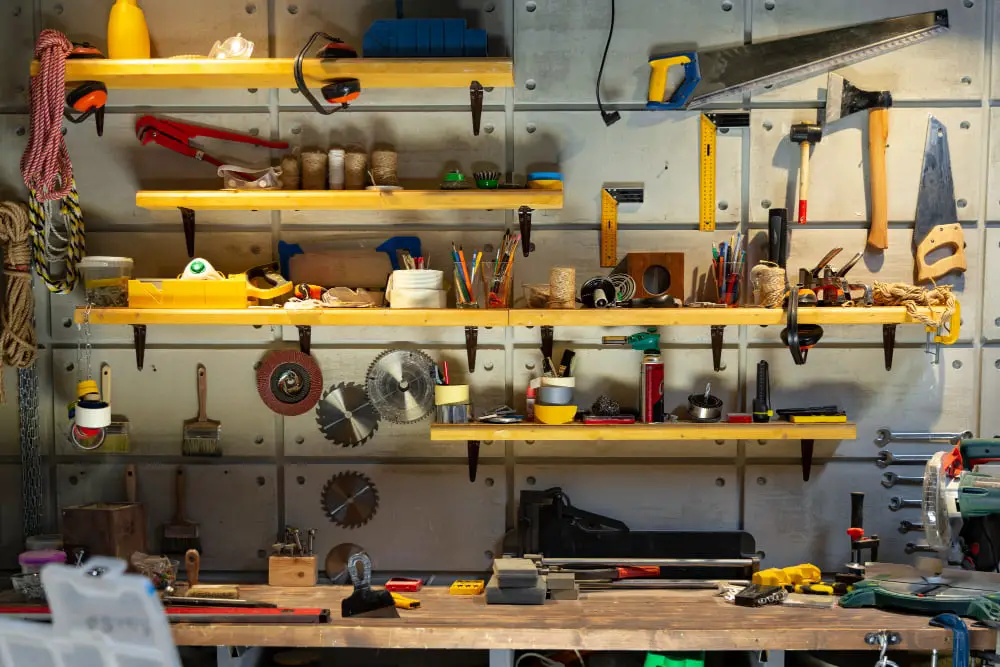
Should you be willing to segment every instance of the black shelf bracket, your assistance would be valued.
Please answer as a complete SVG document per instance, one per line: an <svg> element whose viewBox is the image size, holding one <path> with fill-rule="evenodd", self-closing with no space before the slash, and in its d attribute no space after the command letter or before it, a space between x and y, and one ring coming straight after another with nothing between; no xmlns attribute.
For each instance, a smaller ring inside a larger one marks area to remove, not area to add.
<svg viewBox="0 0 1000 667"><path fill-rule="evenodd" d="M181 212L183 229L185 237L185 243L189 259L195 258L195 214L194 210L188 208L180 207L179 210Z"/></svg>
<svg viewBox="0 0 1000 667"><path fill-rule="evenodd" d="M146 325L139 324L137 325L132 325L135 355L137 368L138 371L142 371L144 366L144 360L146 345L146 339L147 329Z"/></svg>
<svg viewBox="0 0 1000 667"><path fill-rule="evenodd" d="M554 326L543 325L540 327L541 337L541 352L543 356L543 367L546 359L552 359L554 344Z"/></svg>
<svg viewBox="0 0 1000 667"><path fill-rule="evenodd" d="M531 242L532 216L533 209L527 206L521 206L518 210L519 229L521 236L521 241L523 256L527 258L535 248Z"/></svg>
<svg viewBox="0 0 1000 667"><path fill-rule="evenodd" d="M719 373L722 369L722 363L721 359L725 327L725 325L711 325L710 329L713 364L714 371Z"/></svg>
<svg viewBox="0 0 1000 667"><path fill-rule="evenodd" d="M298 332L300 351L305 354L310 354L311 350L312 328L311 326L303 325L296 325Z"/></svg>
<svg viewBox="0 0 1000 667"><path fill-rule="evenodd" d="M484 87L477 81L472 81L470 88L470 94L472 118L473 130L474 136L480 136L481 121L484 101Z"/></svg>
<svg viewBox="0 0 1000 667"><path fill-rule="evenodd" d="M809 481L811 475L811 471L814 451L814 439L801 439L800 443L801 453L801 465L803 481Z"/></svg>
<svg viewBox="0 0 1000 667"><path fill-rule="evenodd" d="M476 366L478 339L478 327L474 326L465 326L465 339L467 356L468 368L470 373L475 372Z"/></svg>
<svg viewBox="0 0 1000 667"><path fill-rule="evenodd" d="M896 332L897 324L883 324L883 346L885 370L889 371L892 367L894 352Z"/></svg>
<svg viewBox="0 0 1000 667"><path fill-rule="evenodd" d="M468 470L470 483L476 481L480 454L480 441L472 440L467 441Z"/></svg>

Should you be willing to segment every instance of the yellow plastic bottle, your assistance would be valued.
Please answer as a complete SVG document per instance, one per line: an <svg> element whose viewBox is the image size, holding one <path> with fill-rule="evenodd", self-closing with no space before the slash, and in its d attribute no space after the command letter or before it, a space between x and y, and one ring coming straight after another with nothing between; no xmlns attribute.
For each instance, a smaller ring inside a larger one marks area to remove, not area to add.
<svg viewBox="0 0 1000 667"><path fill-rule="evenodd" d="M108 27L108 43L109 59L150 59L150 42L148 28L143 11L137 4L137 0L117 0L111 10Z"/></svg>

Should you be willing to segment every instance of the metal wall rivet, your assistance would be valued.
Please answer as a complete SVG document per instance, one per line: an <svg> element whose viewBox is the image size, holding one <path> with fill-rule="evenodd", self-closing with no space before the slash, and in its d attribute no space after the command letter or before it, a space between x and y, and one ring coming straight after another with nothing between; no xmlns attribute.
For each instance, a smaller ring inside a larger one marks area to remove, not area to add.
<svg viewBox="0 0 1000 667"><path fill-rule="evenodd" d="M766 485L767 481L765 477L758 477L756 481L758 485L762 485L760 486Z"/></svg>
<svg viewBox="0 0 1000 667"><path fill-rule="evenodd" d="M22 13L22 8L20 6L13 8L13 16L16 17L20 16Z"/></svg>
<svg viewBox="0 0 1000 667"><path fill-rule="evenodd" d="M260 366L261 366L261 362L258 361L253 364L253 368L255 371L259 370Z"/></svg>
<svg viewBox="0 0 1000 667"><path fill-rule="evenodd" d="M292 4L287 7L287 9L288 13L293 15L298 13L299 9L297 5L293 4Z"/></svg>
<svg viewBox="0 0 1000 667"><path fill-rule="evenodd" d="M492 123L488 123L484 125L484 130L486 134L491 134L495 131L495 127Z"/></svg>
<svg viewBox="0 0 1000 667"><path fill-rule="evenodd" d="M960 124L960 128L963 129L968 129L972 126L971 125L969 121L962 121Z"/></svg>
<svg viewBox="0 0 1000 667"><path fill-rule="evenodd" d="M994 362L994 364L995 368L999 370L1000 370L1000 359L999 359Z"/></svg>
<svg viewBox="0 0 1000 667"><path fill-rule="evenodd" d="M536 484L536 480L534 476L530 476L526 478L526 484L530 486L534 486Z"/></svg>
<svg viewBox="0 0 1000 667"><path fill-rule="evenodd" d="M967 205L967 200L963 198L961 198L956 201L957 208L965 208Z"/></svg>
<svg viewBox="0 0 1000 667"><path fill-rule="evenodd" d="M248 134L255 137L259 135L259 129L255 127L249 129Z"/></svg>
<svg viewBox="0 0 1000 667"><path fill-rule="evenodd" d="M494 557L494 552L490 550L486 550L485 552L484 550L484 556L488 559L493 559Z"/></svg>
<svg viewBox="0 0 1000 667"><path fill-rule="evenodd" d="M525 369L530 371L535 369L535 364L532 362L526 362L525 365Z"/></svg>
<svg viewBox="0 0 1000 667"><path fill-rule="evenodd" d="M295 437L295 443L300 445L304 443L305 440L303 436L300 435Z"/></svg>
<svg viewBox="0 0 1000 667"><path fill-rule="evenodd" d="M485 5L484 10L487 13L492 13L495 9L495 4L491 2L490 2Z"/></svg>
<svg viewBox="0 0 1000 667"><path fill-rule="evenodd" d="M956 360L952 362L952 367L957 370L957 369L961 369L963 365L961 361L960 360Z"/></svg>
<svg viewBox="0 0 1000 667"><path fill-rule="evenodd" d="M263 487L266 483L265 477L259 475L256 479L257 485Z"/></svg>
<svg viewBox="0 0 1000 667"><path fill-rule="evenodd" d="M301 133L302 129L298 126L295 126L291 128L291 133L295 135L297 135Z"/></svg>
<svg viewBox="0 0 1000 667"><path fill-rule="evenodd" d="M765 199L760 202L762 208L767 209L771 208L771 204L772 204L771 200L767 199Z"/></svg>
<svg viewBox="0 0 1000 667"><path fill-rule="evenodd" d="M769 121L765 120L762 124L762 126L765 130L766 131L771 131L773 128L773 124Z"/></svg>
<svg viewBox="0 0 1000 667"><path fill-rule="evenodd" d="M306 481L304 476L297 476L296 480L299 485L304 485Z"/></svg>
<svg viewBox="0 0 1000 667"><path fill-rule="evenodd" d="M486 478L485 481L485 485L488 487L493 487L495 483L493 478Z"/></svg>
<svg viewBox="0 0 1000 667"><path fill-rule="evenodd" d="M966 75L961 78L961 83L966 85L970 85L972 83L972 79L971 77Z"/></svg>
<svg viewBox="0 0 1000 667"><path fill-rule="evenodd" d="M70 485L74 485L74 486L78 484L78 478L74 475L75 476L70 476L68 479Z"/></svg>
<svg viewBox="0 0 1000 667"><path fill-rule="evenodd" d="M53 6L53 12L57 15L62 15L64 11L64 8L62 4L57 4Z"/></svg>
<svg viewBox="0 0 1000 667"><path fill-rule="evenodd" d="M246 13L251 15L255 13L257 9L256 5L253 3L248 3L245 8Z"/></svg>
<svg viewBox="0 0 1000 667"><path fill-rule="evenodd" d="M719 210L724 211L728 210L729 205L727 201L723 200L718 202L718 206Z"/></svg>
<svg viewBox="0 0 1000 667"><path fill-rule="evenodd" d="M764 4L764 8L769 11L771 11L775 8L775 4L774 0L765 0Z"/></svg>
<svg viewBox="0 0 1000 667"><path fill-rule="evenodd" d="M974 6L974 1L972 0L964 0L963 4L965 8L973 8Z"/></svg>
<svg viewBox="0 0 1000 667"><path fill-rule="evenodd" d="M261 246L257 245L252 245L250 248L251 253L255 255L259 255L261 252Z"/></svg>
<svg viewBox="0 0 1000 667"><path fill-rule="evenodd" d="M733 7L733 3L728 0L724 0L726 1L722 2L721 7L722 11L727 12L731 11Z"/></svg>
<svg viewBox="0 0 1000 667"><path fill-rule="evenodd" d="M768 441L764 440L758 440L758 445L766 445Z"/></svg>
<svg viewBox="0 0 1000 667"><path fill-rule="evenodd" d="M24 127L17 127L15 130L15 134L18 136L23 136L27 133Z"/></svg>
<svg viewBox="0 0 1000 667"><path fill-rule="evenodd" d="M537 128L535 124L533 123L528 123L525 128L527 133L532 134L536 132Z"/></svg>
<svg viewBox="0 0 1000 667"><path fill-rule="evenodd" d="M488 93L492 93L494 91L495 87L491 86L488 86L484 87L484 92Z"/></svg>
<svg viewBox="0 0 1000 667"><path fill-rule="evenodd" d="M62 127L60 131L62 136L64 136L64 138L67 134L67 129L66 127Z"/></svg>
<svg viewBox="0 0 1000 667"><path fill-rule="evenodd" d="M531 91L535 90L537 86L537 82L532 79L530 79L525 82L525 86L527 90Z"/></svg>
<svg viewBox="0 0 1000 667"><path fill-rule="evenodd" d="M293 94L299 94L299 92L298 88L291 88L290 91Z"/></svg>
<svg viewBox="0 0 1000 667"><path fill-rule="evenodd" d="M537 7L536 2L532 1L530 1L526 3L525 8L528 12L532 12L536 11Z"/></svg>
<svg viewBox="0 0 1000 667"><path fill-rule="evenodd" d="M260 445L264 443L264 439L263 436L257 435L254 439L255 444Z"/></svg>
<svg viewBox="0 0 1000 667"><path fill-rule="evenodd" d="M256 94L258 91L258 89L256 88L250 88L249 87L248 92L252 94Z"/></svg>
<svg viewBox="0 0 1000 667"><path fill-rule="evenodd" d="M720 477L715 479L715 485L719 487L724 487L726 482L724 478Z"/></svg>
<svg viewBox="0 0 1000 667"><path fill-rule="evenodd" d="M725 440L717 439L716 441L715 439L715 444L720 445L721 445L725 444Z"/></svg>
<svg viewBox="0 0 1000 667"><path fill-rule="evenodd" d="M483 444L486 445L492 445L493 443L493 441L491 440L490 440L483 441Z"/></svg>
<svg viewBox="0 0 1000 667"><path fill-rule="evenodd" d="M73 322L72 318L64 318L63 320L63 324L64 328L71 328L73 324Z"/></svg>
<svg viewBox="0 0 1000 667"><path fill-rule="evenodd" d="M72 363L68 363L65 368L67 372L73 372L75 368L74 364Z"/></svg>
<svg viewBox="0 0 1000 667"><path fill-rule="evenodd" d="M483 367L485 371L492 371L494 368L494 364L491 362L486 362Z"/></svg>

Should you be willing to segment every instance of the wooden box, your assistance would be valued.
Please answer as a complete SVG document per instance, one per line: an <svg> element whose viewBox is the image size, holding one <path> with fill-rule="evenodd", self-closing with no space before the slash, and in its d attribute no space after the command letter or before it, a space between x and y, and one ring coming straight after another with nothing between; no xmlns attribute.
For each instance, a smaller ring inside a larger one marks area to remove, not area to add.
<svg viewBox="0 0 1000 667"><path fill-rule="evenodd" d="M98 555L120 558L128 562L131 554L137 551L148 553L146 517L142 505L137 503L96 503L62 508L62 529L63 541L67 552L71 554L75 548L82 548L90 555Z"/></svg>
<svg viewBox="0 0 1000 667"><path fill-rule="evenodd" d="M685 299L684 253L678 252L633 252L626 255L626 273L632 277L636 284L635 298L648 298L668 294L682 301Z"/></svg>
<svg viewBox="0 0 1000 667"><path fill-rule="evenodd" d="M268 566L268 585L273 586L298 587L309 587L317 584L317 561L315 556L270 556Z"/></svg>

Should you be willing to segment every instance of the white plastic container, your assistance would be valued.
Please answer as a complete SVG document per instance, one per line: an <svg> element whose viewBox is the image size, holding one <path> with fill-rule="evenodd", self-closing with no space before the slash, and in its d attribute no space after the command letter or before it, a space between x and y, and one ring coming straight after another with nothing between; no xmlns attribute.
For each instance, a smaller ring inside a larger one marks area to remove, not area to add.
<svg viewBox="0 0 1000 667"><path fill-rule="evenodd" d="M328 176L330 190L345 190L345 163L346 151L343 149L330 149L328 156L328 163L329 167Z"/></svg>
<svg viewBox="0 0 1000 667"><path fill-rule="evenodd" d="M85 289L87 303L95 307L128 307L128 282L132 277L134 261L127 257L87 256L80 261L78 266Z"/></svg>

